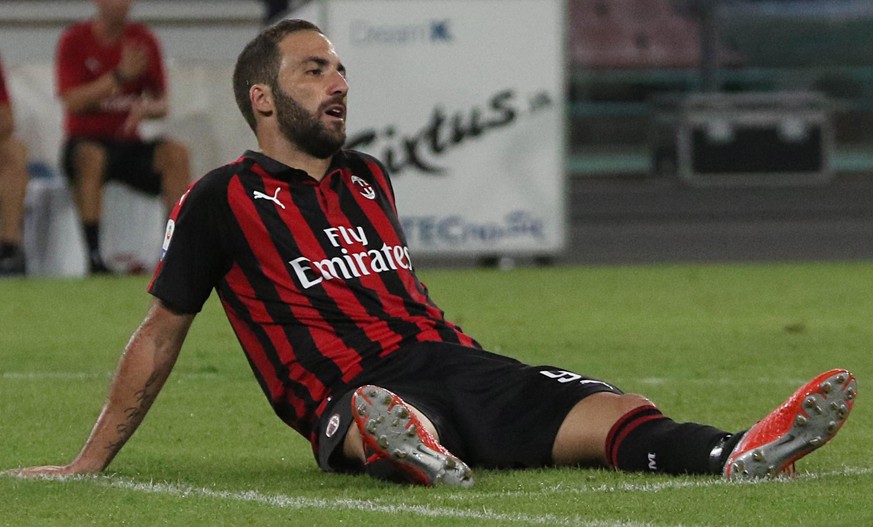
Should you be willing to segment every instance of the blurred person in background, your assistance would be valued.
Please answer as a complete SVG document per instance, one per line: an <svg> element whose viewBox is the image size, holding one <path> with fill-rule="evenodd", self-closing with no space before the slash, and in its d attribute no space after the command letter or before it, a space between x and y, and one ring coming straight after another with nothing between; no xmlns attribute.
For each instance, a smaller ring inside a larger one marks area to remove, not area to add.
<svg viewBox="0 0 873 527"><path fill-rule="evenodd" d="M90 274L109 273L100 251L100 230L103 184L109 180L117 180L150 195L161 195L168 213L190 182L188 147L178 141L163 137L145 141L140 134L139 126L142 120L162 118L168 114L168 95L162 54L156 37L145 25L128 21L128 15L134 0L92 0L97 10L92 19L71 25L61 34L56 51L56 87L65 112L65 139L62 154L62 165L73 186L87 245Z"/></svg>
<svg viewBox="0 0 873 527"><path fill-rule="evenodd" d="M0 276L24 275L26 270L25 256L22 247L22 227L25 195L28 179L26 162L27 152L26 145L14 135L14 118L12 104L5 80L2 62L0 60Z"/></svg>

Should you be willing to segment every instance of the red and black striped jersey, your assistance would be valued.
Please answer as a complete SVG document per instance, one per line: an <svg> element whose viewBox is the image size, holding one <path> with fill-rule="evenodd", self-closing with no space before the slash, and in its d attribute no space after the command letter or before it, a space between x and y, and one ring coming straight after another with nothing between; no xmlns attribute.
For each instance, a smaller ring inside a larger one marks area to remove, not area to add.
<svg viewBox="0 0 873 527"><path fill-rule="evenodd" d="M447 320L416 276L395 207L393 190L385 169L376 159L356 151L342 151L334 156L328 173L320 182L263 154L249 151L235 162L216 169L192 185L170 215L160 263L148 291L177 312L198 313L214 287L254 373L275 411L285 422L307 438L328 397L348 390L360 373L378 364L407 343L426 341L454 342L473 347L480 345Z"/></svg>

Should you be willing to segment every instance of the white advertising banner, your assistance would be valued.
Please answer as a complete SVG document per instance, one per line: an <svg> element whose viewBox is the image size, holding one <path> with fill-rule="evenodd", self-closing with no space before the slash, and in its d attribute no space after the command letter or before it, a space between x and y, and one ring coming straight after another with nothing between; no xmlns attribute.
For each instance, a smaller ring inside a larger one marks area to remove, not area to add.
<svg viewBox="0 0 873 527"><path fill-rule="evenodd" d="M350 86L347 146L373 154L388 166L398 198L399 212L411 247L418 254L447 255L548 255L563 250L565 237L564 131L564 36L565 4L563 0L324 0L313 17L333 42L348 71Z"/></svg>

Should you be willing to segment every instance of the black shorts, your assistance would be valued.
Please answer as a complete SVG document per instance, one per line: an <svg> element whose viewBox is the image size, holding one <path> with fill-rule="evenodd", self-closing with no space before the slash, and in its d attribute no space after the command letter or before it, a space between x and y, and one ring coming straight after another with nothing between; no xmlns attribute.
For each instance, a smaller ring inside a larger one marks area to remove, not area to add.
<svg viewBox="0 0 873 527"><path fill-rule="evenodd" d="M163 141L162 139L151 141L117 141L100 138L76 137L67 140L64 146L62 156L62 166L69 179L74 183L77 177L73 160L73 152L78 145L84 142L91 142L100 144L106 149L107 157L107 162L103 177L104 182L111 180L122 182L135 189L151 195L160 195L162 188L161 175L153 170L155 150Z"/></svg>
<svg viewBox="0 0 873 527"><path fill-rule="evenodd" d="M422 343L394 353L382 366L355 379L354 385L374 384L389 389L428 417L436 427L441 443L454 454L470 465L491 468L514 468L547 466L552 464L551 452L558 429L573 406L589 395L600 392L623 393L612 385L551 366L530 366L510 358L480 350L445 343ZM355 471L361 468L345 461L341 453L342 441L352 421L351 396L353 390L332 400L318 425L319 436L316 456L320 467L327 471Z"/></svg>

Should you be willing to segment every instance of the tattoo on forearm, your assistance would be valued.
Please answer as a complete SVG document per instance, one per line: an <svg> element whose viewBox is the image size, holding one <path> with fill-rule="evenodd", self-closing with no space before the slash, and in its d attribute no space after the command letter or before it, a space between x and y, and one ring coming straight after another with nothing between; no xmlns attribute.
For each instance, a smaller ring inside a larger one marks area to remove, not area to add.
<svg viewBox="0 0 873 527"><path fill-rule="evenodd" d="M118 438L114 441L107 444L107 449L113 451L118 451L132 434L150 406L157 396L157 390L154 389L158 379L158 373L153 373L146 382L145 386L140 390L136 392L137 405L124 410L126 417L125 421L117 426L116 429L119 434Z"/></svg>

